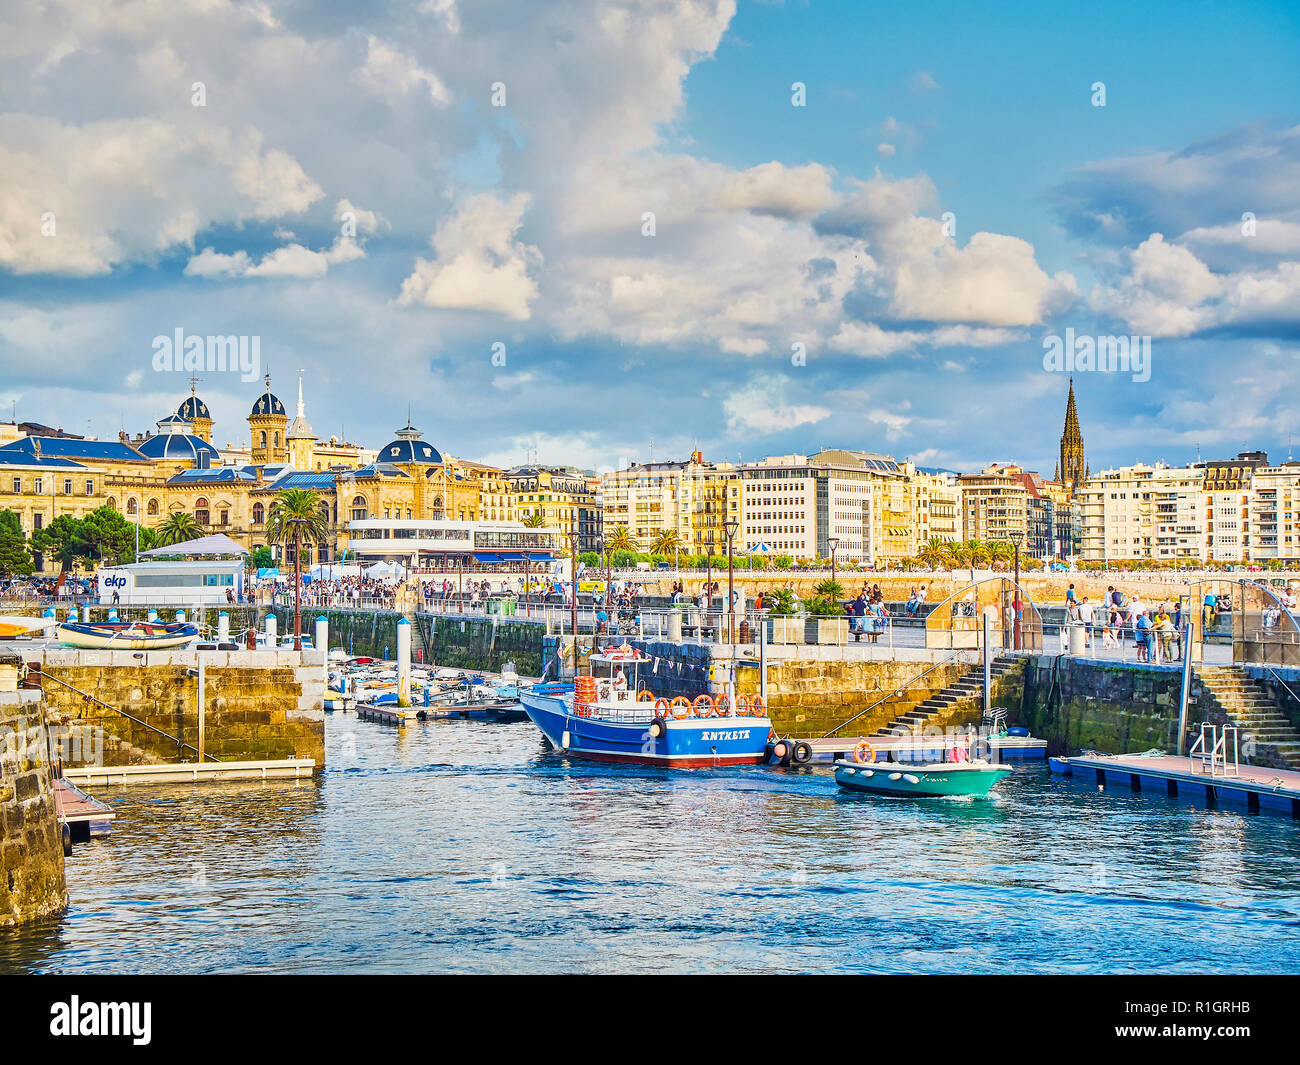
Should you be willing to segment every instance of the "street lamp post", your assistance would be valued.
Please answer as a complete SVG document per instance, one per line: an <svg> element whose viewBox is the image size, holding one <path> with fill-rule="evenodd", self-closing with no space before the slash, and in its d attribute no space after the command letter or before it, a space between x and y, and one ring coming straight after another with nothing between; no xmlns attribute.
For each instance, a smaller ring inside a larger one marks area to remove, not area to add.
<svg viewBox="0 0 1300 1065"><path fill-rule="evenodd" d="M840 538L832 537L828 539L828 544L830 551L830 555L832 571L832 584L836 583L836 558L837 550Z"/></svg>
<svg viewBox="0 0 1300 1065"><path fill-rule="evenodd" d="M734 646L735 638L734 607L733 574L733 540L740 523L730 519L723 526L727 539L728 579L728 639Z"/></svg>

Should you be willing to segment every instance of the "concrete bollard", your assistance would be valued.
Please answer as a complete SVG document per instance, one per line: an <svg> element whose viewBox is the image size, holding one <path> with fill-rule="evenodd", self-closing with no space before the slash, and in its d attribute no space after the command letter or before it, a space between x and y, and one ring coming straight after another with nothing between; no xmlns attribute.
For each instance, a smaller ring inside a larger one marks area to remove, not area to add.
<svg viewBox="0 0 1300 1065"><path fill-rule="evenodd" d="M118 612L115 608L110 608L108 615L108 619L109 623L118 623L120 620Z"/></svg>
<svg viewBox="0 0 1300 1065"><path fill-rule="evenodd" d="M277 630L278 624L276 615L273 613L268 613L265 622L266 641L268 649L274 650L278 648L278 634Z"/></svg>
<svg viewBox="0 0 1300 1065"><path fill-rule="evenodd" d="M186 615L184 610L179 609L175 612L174 621L179 624L185 623L186 619Z"/></svg>
<svg viewBox="0 0 1300 1065"><path fill-rule="evenodd" d="M397 663L399 687L399 706L410 706L411 633L410 621L404 617L397 622Z"/></svg>
<svg viewBox="0 0 1300 1065"><path fill-rule="evenodd" d="M229 615L223 611L218 614L218 631L217 636L218 642L229 642L230 622Z"/></svg>
<svg viewBox="0 0 1300 1065"><path fill-rule="evenodd" d="M88 624L91 620L91 612L89 604L83 604L81 611L81 621Z"/></svg>
<svg viewBox="0 0 1300 1065"><path fill-rule="evenodd" d="M1069 626L1068 648L1071 655L1084 655L1086 651L1085 628L1081 622L1071 622Z"/></svg>
<svg viewBox="0 0 1300 1065"><path fill-rule="evenodd" d="M668 640L672 642L680 642L682 638L682 615L680 610L676 609L671 609L668 614L667 635Z"/></svg>
<svg viewBox="0 0 1300 1065"><path fill-rule="evenodd" d="M147 622L152 624L158 622L158 614L155 608L150 608L147 613Z"/></svg>

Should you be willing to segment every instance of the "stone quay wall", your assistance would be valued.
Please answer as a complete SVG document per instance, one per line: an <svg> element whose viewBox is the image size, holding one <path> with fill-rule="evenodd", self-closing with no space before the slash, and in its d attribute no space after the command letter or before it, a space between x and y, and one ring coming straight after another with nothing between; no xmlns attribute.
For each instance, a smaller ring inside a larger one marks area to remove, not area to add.
<svg viewBox="0 0 1300 1065"><path fill-rule="evenodd" d="M65 765L124 765L197 761L198 717L197 678L186 673L197 668L198 651L125 652L121 651L54 650L27 654L29 666L39 666L50 678L40 678L52 725L65 733ZM318 772L324 767L324 652L260 651L204 651L205 693L205 753L223 761L313 758ZM108 707L114 707L175 738L167 738ZM68 688L65 683L109 705L103 706Z"/></svg>
<svg viewBox="0 0 1300 1065"><path fill-rule="evenodd" d="M56 811L50 742L39 692L17 689L19 656L0 653L0 927L15 926L62 912L68 904L61 830Z"/></svg>
<svg viewBox="0 0 1300 1065"><path fill-rule="evenodd" d="M1177 752L1182 666L1176 665L1129 664L1050 655L1028 655L1020 686L1008 684L998 700L1008 711L1008 720L1027 726L1034 735L1047 739L1050 754L1072 754L1086 749L1115 754L1159 749L1170 753ZM1187 724L1189 734L1198 735L1200 722L1226 724L1226 719L1198 679L1193 675L1188 701Z"/></svg>
<svg viewBox="0 0 1300 1065"><path fill-rule="evenodd" d="M514 617L462 617L419 613L415 618L421 637L434 663L442 667L498 672L506 662L513 661L520 676L540 676L543 668L545 623Z"/></svg>
<svg viewBox="0 0 1300 1065"><path fill-rule="evenodd" d="M302 613L302 632L305 637L314 638L316 618L325 615L328 625L328 640L330 647L340 647L351 656L395 659L397 651L397 624L404 615L395 611L354 610L310 608L304 607ZM277 632L281 638L292 633L294 613L292 607L277 607L264 612L259 628L265 630L265 614L274 613L277 619Z"/></svg>

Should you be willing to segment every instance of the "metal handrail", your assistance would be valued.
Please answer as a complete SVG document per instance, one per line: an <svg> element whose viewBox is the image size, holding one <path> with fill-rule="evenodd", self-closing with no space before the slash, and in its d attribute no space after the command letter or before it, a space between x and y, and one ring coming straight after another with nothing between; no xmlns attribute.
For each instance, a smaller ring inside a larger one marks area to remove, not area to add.
<svg viewBox="0 0 1300 1065"><path fill-rule="evenodd" d="M1277 680L1295 700L1300 704L1300 699L1282 677L1270 666L1266 664L1262 664L1266 670L1274 676Z"/></svg>
<svg viewBox="0 0 1300 1065"><path fill-rule="evenodd" d="M952 651L944 658L934 663L918 674L899 686L893 687L889 693L883 697L823 735L823 738L829 738L856 719L866 714L903 691L910 690L913 684L934 670L961 656L965 649L957 649Z"/></svg>
<svg viewBox="0 0 1300 1065"><path fill-rule="evenodd" d="M79 694L86 700L97 704L113 711L133 722L161 735L177 744L178 749L189 749L198 754L198 749L161 729L120 709L56 676L38 668L36 672L41 678L48 678ZM219 758L205 753L202 757L214 762L221 762Z"/></svg>

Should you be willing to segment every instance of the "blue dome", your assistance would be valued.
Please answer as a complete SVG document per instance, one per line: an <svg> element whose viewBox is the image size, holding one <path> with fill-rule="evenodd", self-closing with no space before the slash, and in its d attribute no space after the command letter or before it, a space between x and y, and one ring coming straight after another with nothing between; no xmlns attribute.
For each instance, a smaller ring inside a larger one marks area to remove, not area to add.
<svg viewBox="0 0 1300 1065"><path fill-rule="evenodd" d="M154 436L142 442L136 449L147 458L197 462L200 454L206 453L211 461L220 462L220 453L215 447L196 436L184 433L167 433Z"/></svg>
<svg viewBox="0 0 1300 1065"><path fill-rule="evenodd" d="M198 418L211 419L209 410L205 403L196 396L192 395L179 406L175 414L185 419L191 421Z"/></svg>
<svg viewBox="0 0 1300 1065"><path fill-rule="evenodd" d="M251 409L250 417L262 415L277 415L286 416L286 411L284 405L278 398L268 391L258 397Z"/></svg>
<svg viewBox="0 0 1300 1065"><path fill-rule="evenodd" d="M384 446L378 454L378 460L387 463L443 464L443 458L438 450L432 445L420 439L397 439Z"/></svg>

